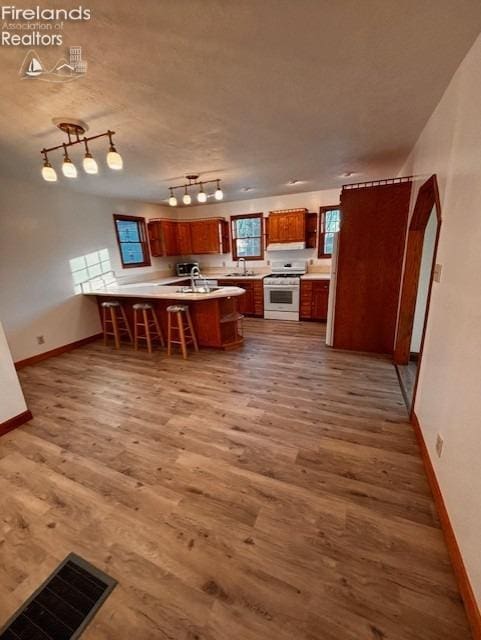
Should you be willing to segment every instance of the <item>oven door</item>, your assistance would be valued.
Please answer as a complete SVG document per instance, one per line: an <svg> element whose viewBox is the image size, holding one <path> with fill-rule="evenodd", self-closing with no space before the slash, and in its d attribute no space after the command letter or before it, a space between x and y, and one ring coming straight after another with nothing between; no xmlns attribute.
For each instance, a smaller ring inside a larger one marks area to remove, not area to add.
<svg viewBox="0 0 481 640"><path fill-rule="evenodd" d="M274 286L264 285L264 301L265 311L282 312L299 312L299 287L293 286Z"/></svg>

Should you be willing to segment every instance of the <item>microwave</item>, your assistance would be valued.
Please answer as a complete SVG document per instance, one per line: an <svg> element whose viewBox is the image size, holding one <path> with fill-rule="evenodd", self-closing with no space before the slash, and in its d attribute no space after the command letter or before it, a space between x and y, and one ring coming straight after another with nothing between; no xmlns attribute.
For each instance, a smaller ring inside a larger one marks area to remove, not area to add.
<svg viewBox="0 0 481 640"><path fill-rule="evenodd" d="M190 276L191 270L195 267L199 268L199 263L197 262L186 262L184 263L177 263L176 266L176 272L177 276Z"/></svg>

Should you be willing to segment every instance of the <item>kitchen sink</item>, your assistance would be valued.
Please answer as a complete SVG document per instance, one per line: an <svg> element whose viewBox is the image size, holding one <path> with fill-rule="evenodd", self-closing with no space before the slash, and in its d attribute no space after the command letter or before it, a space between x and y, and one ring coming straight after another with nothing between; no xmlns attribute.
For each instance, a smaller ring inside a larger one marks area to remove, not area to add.
<svg viewBox="0 0 481 640"><path fill-rule="evenodd" d="M190 287L182 287L176 290L176 293L200 293L207 294L218 290L222 288L223 287L213 286L200 286L193 289Z"/></svg>
<svg viewBox="0 0 481 640"><path fill-rule="evenodd" d="M242 273L238 272L236 272L227 274L226 275L222 277L234 277L238 278L247 277L251 277L256 274L253 273L255 272L248 272L244 274L242 271Z"/></svg>

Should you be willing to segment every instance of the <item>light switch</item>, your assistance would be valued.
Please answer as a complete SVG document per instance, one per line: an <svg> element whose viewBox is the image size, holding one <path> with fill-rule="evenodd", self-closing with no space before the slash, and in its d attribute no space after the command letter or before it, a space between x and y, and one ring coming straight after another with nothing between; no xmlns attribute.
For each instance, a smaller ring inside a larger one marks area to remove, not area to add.
<svg viewBox="0 0 481 640"><path fill-rule="evenodd" d="M442 265L437 263L436 263L434 268L434 272L433 277L434 281L439 283L441 280Z"/></svg>

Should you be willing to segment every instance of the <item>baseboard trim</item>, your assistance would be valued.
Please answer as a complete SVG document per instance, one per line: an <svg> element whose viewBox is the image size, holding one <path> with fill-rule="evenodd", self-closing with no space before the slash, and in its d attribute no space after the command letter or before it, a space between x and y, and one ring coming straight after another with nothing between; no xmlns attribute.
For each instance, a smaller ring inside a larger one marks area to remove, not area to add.
<svg viewBox="0 0 481 640"><path fill-rule="evenodd" d="M31 420L33 416L30 410L27 410L19 414L0 424L0 436L1 436L13 430L27 422Z"/></svg>
<svg viewBox="0 0 481 640"><path fill-rule="evenodd" d="M32 365L52 357L57 356L97 340L102 337L103 333L98 333L93 335L56 348L16 362L14 363L17 370L27 366Z"/></svg>
<svg viewBox="0 0 481 640"><path fill-rule="evenodd" d="M425 469L439 518L458 585L465 607L468 619L472 629L474 640L481 640L481 612L477 603L456 538L444 501L442 494L421 429L419 421L414 411L411 415L411 421L420 449Z"/></svg>

